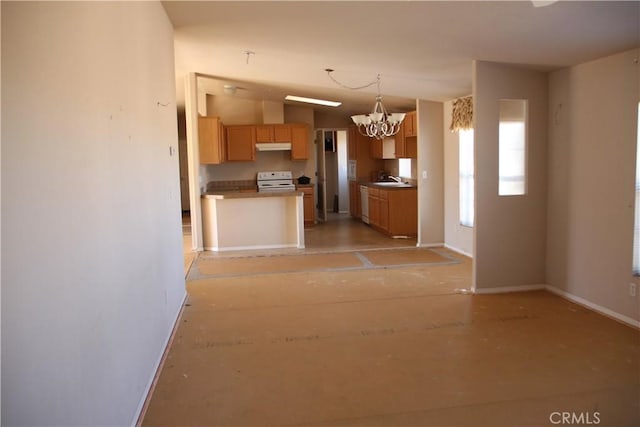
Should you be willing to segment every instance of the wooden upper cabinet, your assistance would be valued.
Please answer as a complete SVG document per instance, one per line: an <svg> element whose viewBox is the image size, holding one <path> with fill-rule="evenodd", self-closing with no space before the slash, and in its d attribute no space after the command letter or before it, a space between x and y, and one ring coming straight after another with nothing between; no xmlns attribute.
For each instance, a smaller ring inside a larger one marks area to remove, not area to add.
<svg viewBox="0 0 640 427"><path fill-rule="evenodd" d="M372 138L369 143L370 152L370 156L375 159L383 159L383 141L378 139Z"/></svg>
<svg viewBox="0 0 640 427"><path fill-rule="evenodd" d="M256 125L255 128L256 138L256 142L265 143L274 142L274 130L273 125Z"/></svg>
<svg viewBox="0 0 640 427"><path fill-rule="evenodd" d="M309 129L308 125L304 124L290 124L291 132L291 160L307 160L309 156L309 144L310 140L309 135Z"/></svg>
<svg viewBox="0 0 640 427"><path fill-rule="evenodd" d="M273 142L292 142L292 126L289 124L277 124L273 126L273 133L274 137Z"/></svg>
<svg viewBox="0 0 640 427"><path fill-rule="evenodd" d="M417 136L416 111L412 111L407 113L403 122L404 124L404 134L405 138L409 137L413 137Z"/></svg>
<svg viewBox="0 0 640 427"><path fill-rule="evenodd" d="M394 137L395 139L395 158L417 158L417 134L416 111L406 113L405 119L402 123L398 132Z"/></svg>
<svg viewBox="0 0 640 427"><path fill-rule="evenodd" d="M417 151L417 137L411 137L409 138L405 138L405 156L403 157L408 158L417 159L418 155Z"/></svg>
<svg viewBox="0 0 640 427"><path fill-rule="evenodd" d="M256 137L256 142L260 143L283 142L292 142L291 125L289 124L267 124L265 125L255 125Z"/></svg>
<svg viewBox="0 0 640 427"><path fill-rule="evenodd" d="M255 147L256 139L256 131L255 126L228 126L226 129L226 157L227 161L254 161L256 149Z"/></svg>
<svg viewBox="0 0 640 427"><path fill-rule="evenodd" d="M224 132L222 123L219 117L205 116L198 117L198 139L200 163L205 164L219 164L225 162L225 155Z"/></svg>
<svg viewBox="0 0 640 427"><path fill-rule="evenodd" d="M403 123L400 125L398 133L394 136L395 142L395 153L394 158L405 158L406 156L405 140L404 131L404 120Z"/></svg>

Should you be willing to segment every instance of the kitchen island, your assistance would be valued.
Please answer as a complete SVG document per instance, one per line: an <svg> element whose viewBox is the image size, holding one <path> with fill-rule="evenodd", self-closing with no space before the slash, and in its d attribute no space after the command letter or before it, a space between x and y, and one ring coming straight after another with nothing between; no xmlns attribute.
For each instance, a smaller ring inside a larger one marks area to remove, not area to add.
<svg viewBox="0 0 640 427"><path fill-rule="evenodd" d="M214 251L289 248L304 248L304 226L303 193L295 190L285 192L221 192L202 195L202 214L204 249Z"/></svg>

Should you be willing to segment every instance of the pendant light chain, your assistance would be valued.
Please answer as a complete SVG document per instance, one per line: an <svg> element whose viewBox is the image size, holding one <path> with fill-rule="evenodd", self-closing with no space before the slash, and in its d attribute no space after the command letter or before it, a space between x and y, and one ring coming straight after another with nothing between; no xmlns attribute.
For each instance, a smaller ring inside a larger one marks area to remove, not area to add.
<svg viewBox="0 0 640 427"><path fill-rule="evenodd" d="M383 104L380 89L381 79L380 74L377 75L376 80L368 84L357 87L350 87L337 81L331 74L335 70L329 69L325 69L328 75L335 83L344 88L352 90L357 90L369 87L376 83L377 87L377 95L373 110L370 114L364 114L351 116L352 120L357 126L359 132L365 136L375 138L380 140L394 135L399 131L401 124L405 117L405 113L395 113L389 114Z"/></svg>

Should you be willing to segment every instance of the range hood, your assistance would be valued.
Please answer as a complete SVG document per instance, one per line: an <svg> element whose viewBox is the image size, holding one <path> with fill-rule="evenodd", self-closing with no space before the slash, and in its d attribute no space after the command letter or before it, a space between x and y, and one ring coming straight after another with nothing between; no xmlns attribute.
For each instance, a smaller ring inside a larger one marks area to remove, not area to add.
<svg viewBox="0 0 640 427"><path fill-rule="evenodd" d="M256 143L256 147L257 151L290 151L291 149L291 143Z"/></svg>

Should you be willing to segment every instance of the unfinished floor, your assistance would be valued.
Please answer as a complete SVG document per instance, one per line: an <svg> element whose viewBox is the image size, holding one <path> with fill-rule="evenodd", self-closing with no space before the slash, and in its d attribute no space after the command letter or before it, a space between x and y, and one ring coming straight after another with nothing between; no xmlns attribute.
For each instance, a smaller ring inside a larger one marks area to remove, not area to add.
<svg viewBox="0 0 640 427"><path fill-rule="evenodd" d="M410 242L391 241L388 250L375 249L365 237L351 247L343 240L333 251L321 244L308 250L272 253L201 254L190 268L187 286L189 298L144 419L143 425L255 426L274 425L363 426L475 426L552 425L568 412L586 423L607 426L640 426L640 332L544 291L495 295L471 295L466 292L470 285L471 260L446 249L418 249ZM355 234L368 231L353 223ZM334 227L352 227L347 221Z"/></svg>

